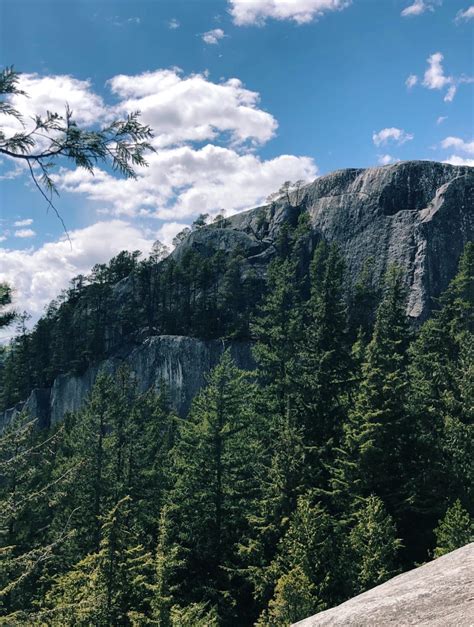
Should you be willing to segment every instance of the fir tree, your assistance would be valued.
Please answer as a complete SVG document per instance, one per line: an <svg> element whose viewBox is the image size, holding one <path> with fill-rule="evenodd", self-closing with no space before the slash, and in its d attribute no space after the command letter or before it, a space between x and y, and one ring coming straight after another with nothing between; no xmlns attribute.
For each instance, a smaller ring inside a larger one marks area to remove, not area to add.
<svg viewBox="0 0 474 627"><path fill-rule="evenodd" d="M435 531L437 545L434 552L434 557L439 557L465 545L473 541L474 537L474 520L462 506L458 498L451 507L447 511L444 518L440 521Z"/></svg>
<svg viewBox="0 0 474 627"><path fill-rule="evenodd" d="M405 497L404 488L405 463L409 452L406 447L409 424L406 411L407 383L406 374L407 350L410 334L405 310L406 292L401 271L393 267L387 274L384 298L378 308L373 337L367 348L362 369L362 380L346 425L343 443L332 471L332 485L338 506L346 515L350 515L351 507L357 507L357 499L374 494L382 499L392 513L403 510Z"/></svg>
<svg viewBox="0 0 474 627"><path fill-rule="evenodd" d="M259 428L254 399L254 386L250 383L248 374L237 369L227 351L209 377L208 385L195 399L189 418L181 423L177 442L172 455L173 462L174 484L169 495L170 539L178 547L178 566L174 582L177 587L174 604L184 606L198 602L207 602L216 607L223 625L231 620L236 602L246 595L244 583L237 574L240 564L236 545L247 532L247 517L254 507L258 495L255 474L259 455L257 437Z"/></svg>
<svg viewBox="0 0 474 627"><path fill-rule="evenodd" d="M357 522L350 534L350 543L353 554L353 561L355 574L354 593L357 594L382 583L397 573L397 554L401 546L401 542L396 536L396 528L392 518L386 511L380 498L371 495L367 500L365 507L357 514Z"/></svg>

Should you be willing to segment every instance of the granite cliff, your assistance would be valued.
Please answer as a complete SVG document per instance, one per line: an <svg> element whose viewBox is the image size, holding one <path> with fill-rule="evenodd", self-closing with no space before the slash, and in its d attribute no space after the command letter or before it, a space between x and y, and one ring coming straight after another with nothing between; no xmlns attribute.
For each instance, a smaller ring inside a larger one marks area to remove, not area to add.
<svg viewBox="0 0 474 627"><path fill-rule="evenodd" d="M311 229L307 243L308 257L317 241L323 238L339 245L347 264L348 288L353 284L367 259L372 258L372 283L378 285L390 264L397 264L403 269L409 293L407 314L416 322L427 318L438 297L454 275L463 246L474 239L474 168L416 160L377 168L341 170L317 179L312 183L269 204L235 215L219 227L207 226L195 230L172 252L172 258L179 260L188 250L197 250L204 258L219 249L226 256L239 249L243 270L250 269L263 279L267 265L275 253L274 243L283 223L295 224L301 212L307 211ZM156 334L146 331L133 345L121 341L121 336L114 331L107 359L89 368L82 375L62 374L55 379L51 388L34 390L26 401L0 415L0 428L18 411L25 408L43 424L59 421L65 413L80 408L101 368L111 372L122 362L128 363L135 372L141 389L167 384L173 406L182 416L188 409L192 398L205 381L205 374L217 361L224 346L224 341ZM113 288L114 307L118 309L140 306L132 279L124 279ZM239 366L252 368L250 341L227 341Z"/></svg>

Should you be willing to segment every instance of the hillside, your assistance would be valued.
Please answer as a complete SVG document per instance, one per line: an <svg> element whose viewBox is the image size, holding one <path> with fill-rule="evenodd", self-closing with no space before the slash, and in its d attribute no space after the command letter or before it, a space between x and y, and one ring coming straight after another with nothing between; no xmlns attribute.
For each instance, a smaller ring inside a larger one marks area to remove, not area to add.
<svg viewBox="0 0 474 627"><path fill-rule="evenodd" d="M28 360L40 366L9 389L8 381L3 384L3 410L16 406L0 415L0 425L8 423L12 415L24 406L44 424L59 421L66 411L79 409L101 368L111 372L124 360L134 368L141 389L167 384L174 407L184 416L196 391L203 385L205 373L216 363L223 344L214 341L224 337L242 367L251 367L249 321L262 297L267 269L286 235L297 227L299 217L306 214L308 222L300 248L300 273L306 277L312 252L320 239L338 244L346 264L345 292L349 306L357 283L361 276L376 292L389 265L399 265L408 289L407 315L418 323L426 319L455 273L465 243L474 239L474 169L430 162L406 162L378 168L342 170L320 178L300 190L269 204L193 230L165 261L137 263L135 259L120 260L108 271L99 267L88 281L81 276L38 325ZM366 304L368 316L373 315L375 301ZM21 366L10 364L11 369L22 370Z"/></svg>
<svg viewBox="0 0 474 627"><path fill-rule="evenodd" d="M211 627L283 627L348 602L350 609L385 585L408 604L404 571L473 542L474 246L472 239L472 171L433 163L410 163L371 170L337 172L254 210L204 226L201 219L178 238L181 242L170 256L160 258L158 245L148 260L127 251L74 280L30 333L25 329L2 354L1 393L4 408L19 400L15 408L4 412L0 441L0 625ZM449 555L406 576L423 583L424 574L450 568ZM431 581L440 596L445 594L442 574ZM379 597L369 604L383 617L384 603ZM448 601L437 614L451 621ZM456 599L468 602L454 583ZM425 607L422 593L417 602L420 613Z"/></svg>

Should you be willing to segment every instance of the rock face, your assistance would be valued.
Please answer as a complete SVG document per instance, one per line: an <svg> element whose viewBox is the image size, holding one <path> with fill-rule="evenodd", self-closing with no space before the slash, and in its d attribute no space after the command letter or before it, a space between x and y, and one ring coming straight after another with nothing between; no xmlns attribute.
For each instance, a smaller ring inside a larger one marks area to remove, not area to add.
<svg viewBox="0 0 474 627"><path fill-rule="evenodd" d="M298 627L327 627L332 626L383 627L391 625L398 627L413 625L419 627L425 626L436 627L471 627L474 623L474 542L409 572L400 575L334 608L297 623Z"/></svg>
<svg viewBox="0 0 474 627"><path fill-rule="evenodd" d="M409 290L408 315L421 320L427 317L432 307L432 300L444 291L456 271L459 258L466 243L474 239L474 168L454 166L433 162L418 161L399 163L378 168L341 170L315 180L301 191L302 203L308 211L314 234L331 242L337 242L345 257L350 281L354 281L368 257L373 258L373 282L379 284L389 264L397 264L403 268ZM235 216L231 219L233 227L250 233L258 231L260 223L268 224L265 234L268 242L274 238L282 222L291 218L291 208L288 202L278 202L275 206L258 208Z"/></svg>
<svg viewBox="0 0 474 627"><path fill-rule="evenodd" d="M309 248L322 238L338 244L344 255L348 271L348 285L353 284L368 258L373 260L373 284L380 285L388 265L396 263L403 269L409 291L408 314L415 320L422 321L429 315L434 299L443 292L456 272L458 261L465 244L474 239L474 168L419 161L399 163L379 168L341 170L317 179L289 197L236 215L225 221L224 227L204 227L195 231L176 248L172 255L178 261L188 249L199 251L202 256L210 256L217 250L230 254L237 249L241 252L243 272L248 266L262 278L275 252L274 242L285 221L295 225L302 210L307 210L311 228ZM185 414L194 395L204 382L206 372L215 364L222 349L221 341L206 342L191 337L157 336L146 339L139 347L134 349L121 346L121 338L110 338L111 357L103 363L91 368L82 376L60 375L49 390L34 390L25 403L0 414L0 431L23 406L43 424L60 420L65 413L79 408L89 392L100 368L111 372L124 360L137 372L137 383L141 389L158 386L161 379L167 384L174 407L181 415ZM114 287L114 308L118 311L130 304L138 306L132 281L125 278ZM239 365L249 368L252 364L249 346L237 343L231 345Z"/></svg>
<svg viewBox="0 0 474 627"><path fill-rule="evenodd" d="M0 426L0 430L10 421L15 414L23 410L37 418L40 426L56 423L62 419L67 412L73 412L80 409L90 392L99 373L113 373L122 365L127 365L134 373L139 391L151 389L158 391L164 382L169 392L170 402L174 410L181 416L185 416L189 409L192 399L205 383L206 375L217 363L224 349L228 347L239 368L252 369L254 365L252 360L250 344L245 342L233 342L229 344L219 340L203 341L193 338L177 336L155 336L148 338L138 347L122 354L111 358L89 369L81 376L67 374L58 376L50 390L33 390L27 401L4 413Z"/></svg>

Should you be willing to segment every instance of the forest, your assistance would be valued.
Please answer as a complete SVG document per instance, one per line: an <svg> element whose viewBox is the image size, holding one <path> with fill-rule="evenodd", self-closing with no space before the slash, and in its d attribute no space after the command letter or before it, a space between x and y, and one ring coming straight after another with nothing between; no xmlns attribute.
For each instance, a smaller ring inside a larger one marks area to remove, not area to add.
<svg viewBox="0 0 474 627"><path fill-rule="evenodd" d="M235 626L282 627L333 606L408 569L470 542L473 536L474 300L474 244L467 244L456 274L428 320L417 327L406 317L406 280L398 266L389 267L381 286L370 281L370 258L348 298L344 259L336 245L318 242L307 265L308 236L304 216L294 228L282 228L265 280L242 268L240 253L203 258L191 250L181 258L139 260L138 253L122 253L109 264L95 267L89 277L79 277L29 333L25 324L2 356L1 403L4 409L23 399L31 388L49 385L59 372L81 372L122 342L138 342L141 332L252 340L256 371L239 371L227 349L184 419L172 411L164 385L160 392L138 392L133 373L124 366L114 375L101 373L86 404L59 424L40 429L28 415L19 414L0 435L0 624L190 627ZM140 306L128 299L122 308L110 307L116 286L132 281Z"/></svg>

